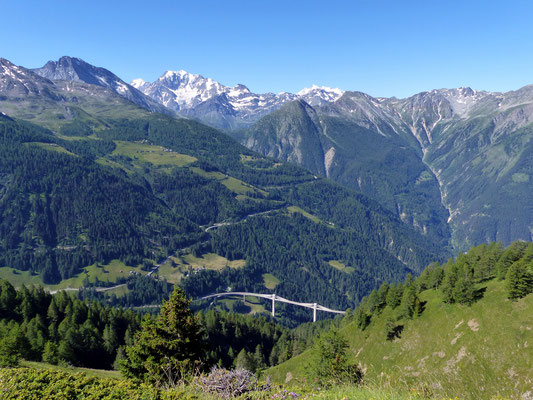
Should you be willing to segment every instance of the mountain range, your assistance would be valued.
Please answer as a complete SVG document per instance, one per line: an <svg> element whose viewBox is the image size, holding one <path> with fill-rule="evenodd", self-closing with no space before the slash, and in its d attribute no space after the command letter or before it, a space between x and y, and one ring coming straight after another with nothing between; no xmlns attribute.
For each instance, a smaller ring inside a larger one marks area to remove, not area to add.
<svg viewBox="0 0 533 400"><path fill-rule="evenodd" d="M342 90L315 86L303 90L296 94L284 92L277 94L272 93L258 94L253 93L245 86L241 84L231 87L225 86L209 78L179 70L181 71L167 71L159 78L151 83L138 79L132 81L131 85L164 106L184 116L192 117L217 128L228 130L233 130L251 125L263 116L277 109L285 103L300 99L314 105L318 105L333 101L339 98L342 94Z"/></svg>
<svg viewBox="0 0 533 400"><path fill-rule="evenodd" d="M226 129L228 133L249 148L267 156L298 164L318 175L328 177L374 198L420 232L431 235L442 243L449 241L455 250L465 250L474 245L489 241L500 241L507 244L517 239L533 240L532 175L531 147L532 143L531 124L533 120L533 85L505 93L480 91L467 88L431 90L404 99L390 98L375 98L364 93L317 87L303 90L296 94L262 95L253 94L243 85L228 88L210 79L180 71L167 73L152 84L138 82L138 88L155 100L183 114L213 126Z"/></svg>
<svg viewBox="0 0 533 400"><path fill-rule="evenodd" d="M107 281L111 284L128 271L142 272L140 268L165 262L158 273L170 282L181 284L189 296L199 296L228 289L275 293L295 300L316 301L331 307L348 308L383 281L403 279L408 273L417 274L431 261L445 259L449 252L429 235L418 233L373 199L295 165L265 157L241 145L225 133L193 120L155 112L142 93L134 98L144 100L138 105L127 98L135 89L126 90L115 75L75 59L64 60L35 71L17 66L6 60L0 62L0 276L19 283L43 283L53 290ZM280 307L280 318L289 323L308 319L306 313ZM137 291L142 305L149 299L150 278L127 292ZM203 266L191 274L192 264Z"/></svg>
<svg viewBox="0 0 533 400"><path fill-rule="evenodd" d="M531 240L533 233L533 210L530 200L533 194L531 174L533 167L531 158L533 133L532 127L533 86L527 86L519 90L506 93L475 91L469 88L435 90L404 99L375 98L359 92L346 92L335 102L316 107L302 106L298 108L286 106L267 116L245 132L233 134L246 146L263 154L298 163L321 175L330 177L349 187L362 191L379 201L422 232L437 231L445 235L445 224L451 229L453 247L460 251L486 241L501 241L507 244L516 239Z"/></svg>
<svg viewBox="0 0 533 400"><path fill-rule="evenodd" d="M113 126L113 122L121 118L148 117L154 112L191 119L219 128L248 148L265 156L300 165L315 175L329 178L350 189L367 195L431 241L456 252L487 241L502 241L505 245L517 239L531 240L533 236L532 178L533 168L532 151L533 85L505 93L479 91L468 88L432 90L403 99L373 97L364 93L313 86L298 93L255 94L243 85L228 87L208 78L182 71L168 71L152 83L137 79L128 84L106 69L95 67L77 58L64 57L35 70L18 67L6 60L0 60L0 81L1 111L8 115L30 121L60 133L81 130L87 135Z"/></svg>

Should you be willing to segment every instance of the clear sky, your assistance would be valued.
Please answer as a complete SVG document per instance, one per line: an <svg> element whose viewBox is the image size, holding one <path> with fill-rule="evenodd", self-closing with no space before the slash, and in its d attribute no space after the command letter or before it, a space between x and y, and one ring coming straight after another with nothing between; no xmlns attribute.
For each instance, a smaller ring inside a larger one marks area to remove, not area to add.
<svg viewBox="0 0 533 400"><path fill-rule="evenodd" d="M294 92L314 84L362 91L372 95L405 97L421 91L438 88L468 86L477 89L500 91L513 90L533 82L533 1L426 0L422 1L397 0L383 1L294 0L186 1L51 0L47 1L0 0L1 19L0 56L25 67L34 68L65 55L79 57L94 65L105 67L127 81L140 77L149 81L157 79L164 71L182 69L212 78L226 85L245 84L254 92Z"/></svg>

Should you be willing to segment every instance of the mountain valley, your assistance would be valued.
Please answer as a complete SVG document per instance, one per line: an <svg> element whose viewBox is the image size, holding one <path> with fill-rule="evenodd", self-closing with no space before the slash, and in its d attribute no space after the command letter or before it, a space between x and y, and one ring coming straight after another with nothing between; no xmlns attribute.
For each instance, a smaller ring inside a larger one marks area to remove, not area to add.
<svg viewBox="0 0 533 400"><path fill-rule="evenodd" d="M331 307L348 308L383 281L403 279L408 272L418 274L430 261L443 259L450 253L431 237L415 232L392 213L366 196L314 175L305 169L264 157L238 144L226 134L189 119L176 119L133 104L110 86L95 85L81 72L56 75L70 80L50 80L3 59L0 133L2 140L0 211L3 217L0 232L3 268L7 276L16 277L15 272L25 271L41 277L43 283L54 286L64 281L80 284L83 276L93 276L85 285L113 284L101 266L121 260L122 270L143 271L175 254L174 262L181 258L177 251L186 248L197 257L214 254L226 260L227 266L240 259L238 268L200 269L192 274L164 268L170 279L186 288L189 295L198 296L225 289L271 291L298 301L317 301ZM280 306L281 318L289 324L307 320L307 313ZM265 285L264 275L272 276L280 282L269 290ZM217 223L238 221L209 232L204 227ZM160 296L148 297L139 295L146 302L160 302ZM112 277L122 276L122 283L129 278L113 270ZM348 267L344 270L333 267L339 263ZM160 285L148 279L143 285ZM101 69L88 69L101 75ZM94 281L95 270L100 280ZM135 306L141 300L131 300Z"/></svg>
<svg viewBox="0 0 533 400"><path fill-rule="evenodd" d="M435 90L404 99L375 98L363 93L315 87L292 94L255 94L241 84L231 88L186 71L168 72L152 84L137 79L129 85L112 73L76 58L64 57L32 71L0 58L0 365L14 366L22 357L27 368L14 370L20 382L46 382L41 390L83 378L49 371L53 366L37 362L120 369L129 377L125 364L137 362L131 351L151 333L168 329L160 322L176 311L168 307L179 305L188 324L198 320L194 339L202 343L205 366L240 367L272 376L275 382L296 392L324 385L341 399L353 389L359 398L500 398L527 399L531 392L531 342L533 271L533 214L531 177L533 173L533 88L506 93L479 92L468 88ZM271 301L251 296L203 300L202 296L223 292L247 292L277 295L294 301L346 310L346 317L333 319L319 311L314 323L311 310L277 302L275 317L270 316ZM144 390L172 391L145 385L154 374L145 375ZM321 350L333 357L324 374L324 358ZM142 312L159 315L140 322ZM10 374L0 367L0 383Z"/></svg>
<svg viewBox="0 0 533 400"><path fill-rule="evenodd" d="M530 86L509 93L494 93L467 88L432 90L403 99L389 98L375 98L364 93L317 87L302 90L298 94L254 95L242 84L230 89L210 79L180 71L167 73L151 84L138 81L139 89L155 100L177 111L216 127L222 128L247 147L264 155L301 165L317 175L328 177L351 189L363 192L379 202L417 230L456 251L463 251L474 245L489 241L501 241L507 244L516 239L532 240L533 211L527 199L532 196L530 155L533 94ZM173 93L163 99L163 91Z"/></svg>

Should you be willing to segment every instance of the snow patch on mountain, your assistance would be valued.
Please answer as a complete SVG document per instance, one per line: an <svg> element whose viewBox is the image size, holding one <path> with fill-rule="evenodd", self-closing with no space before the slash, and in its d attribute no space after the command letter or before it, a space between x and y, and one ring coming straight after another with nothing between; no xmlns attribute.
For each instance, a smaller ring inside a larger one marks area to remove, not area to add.
<svg viewBox="0 0 533 400"><path fill-rule="evenodd" d="M435 93L439 92L442 96L448 100L455 114L461 117L464 117L470 114L476 104L490 94L487 92L474 90L468 87L460 87L462 88L450 89L443 89L439 91L431 91Z"/></svg>
<svg viewBox="0 0 533 400"><path fill-rule="evenodd" d="M313 84L311 88L305 88L297 93L298 97L302 99L312 106L319 106L328 103L333 102L340 98L345 92L338 88L332 88L323 86L321 87Z"/></svg>
<svg viewBox="0 0 533 400"><path fill-rule="evenodd" d="M139 89L143 87L148 83L143 80L144 79L139 78L131 81L130 85L137 89Z"/></svg>

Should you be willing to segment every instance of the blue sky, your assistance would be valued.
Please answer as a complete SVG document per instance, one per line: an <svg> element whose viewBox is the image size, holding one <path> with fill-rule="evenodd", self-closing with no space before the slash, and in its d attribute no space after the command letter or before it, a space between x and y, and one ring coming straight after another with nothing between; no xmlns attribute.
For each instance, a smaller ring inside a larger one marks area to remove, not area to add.
<svg viewBox="0 0 533 400"><path fill-rule="evenodd" d="M75 56L112 71L127 81L139 77L153 81L165 71L181 69L211 77L227 85L243 83L256 92L294 91L316 84L366 92L372 95L405 97L421 91L437 88L466 86L495 91L513 90L533 82L533 2L523 1L401 1L340 1L336 0L278 1L157 1L44 1L4 0L1 4L2 22L0 46L0 56L30 68L42 66L46 61L65 55Z"/></svg>

